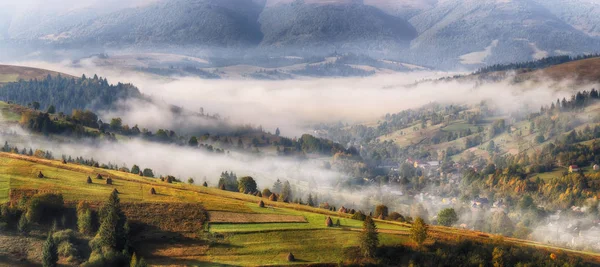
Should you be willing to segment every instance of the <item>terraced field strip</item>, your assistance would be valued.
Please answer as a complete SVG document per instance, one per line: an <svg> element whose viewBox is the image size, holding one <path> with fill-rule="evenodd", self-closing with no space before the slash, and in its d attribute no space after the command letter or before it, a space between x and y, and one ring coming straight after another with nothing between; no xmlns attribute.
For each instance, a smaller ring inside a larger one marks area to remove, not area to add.
<svg viewBox="0 0 600 267"><path fill-rule="evenodd" d="M210 216L210 222L215 224L224 223L246 224L249 223L306 223L308 222L304 216L293 215L275 214L268 214L244 213L234 212L214 211L209 212Z"/></svg>

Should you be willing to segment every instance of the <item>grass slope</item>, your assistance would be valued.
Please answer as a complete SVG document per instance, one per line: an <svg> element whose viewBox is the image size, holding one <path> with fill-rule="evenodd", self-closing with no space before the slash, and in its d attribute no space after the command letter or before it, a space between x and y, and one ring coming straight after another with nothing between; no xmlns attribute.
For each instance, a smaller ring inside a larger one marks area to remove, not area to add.
<svg viewBox="0 0 600 267"><path fill-rule="evenodd" d="M267 208L258 208L259 197L205 187L178 183L168 184L157 179L141 177L137 175L85 166L6 153L0 153L0 202L10 201L9 194L37 190L62 193L67 202L81 201L104 201L114 188L118 189L123 204L145 203L152 208L147 211L151 220L157 220L161 216L172 216L169 220L183 225L194 226L183 217L187 213L181 210L189 204L202 204L209 212L230 212L233 216L227 222L227 216L221 217L219 223L211 225L211 232L222 235L222 241L212 244L193 238L180 239L172 237L165 239L138 241L136 245L140 254L154 265L242 265L246 266L267 265L288 265L286 256L290 251L300 260L299 264L320 263L336 263L342 260L344 248L356 246L362 222L350 219L348 215L302 205L265 201ZM409 225L400 223L377 220L381 243L385 245L410 245L408 238ZM430 232L438 240L449 240L459 237L482 241L492 237L487 234L450 228L432 226ZM526 246L537 246L550 251L558 251L558 249L534 242L514 239L505 239L514 244ZM243 219L253 214L258 217L273 216L269 222L249 223ZM342 227L327 228L324 219L330 215L335 222L339 218ZM597 254L570 251L593 261L600 262ZM113 185L105 185L105 180L95 179L97 174L113 178ZM24 252L30 262L39 262L39 254ZM0 235L0 239L14 243L20 237ZM291 216L304 218L306 222L283 222ZM173 230L188 234L194 231L184 227ZM130 211L132 218L141 216L139 211ZM86 184L87 175L93 177L93 184ZM36 178L40 170L47 178ZM155 188L157 195L150 195L150 188ZM282 216L282 221L278 223L277 216Z"/></svg>
<svg viewBox="0 0 600 267"><path fill-rule="evenodd" d="M72 75L70 75L53 71L43 69L27 67L8 65L0 65L0 85L11 82L16 82L20 80L41 79L45 78L49 75L53 76L60 75L64 77L68 77Z"/></svg>

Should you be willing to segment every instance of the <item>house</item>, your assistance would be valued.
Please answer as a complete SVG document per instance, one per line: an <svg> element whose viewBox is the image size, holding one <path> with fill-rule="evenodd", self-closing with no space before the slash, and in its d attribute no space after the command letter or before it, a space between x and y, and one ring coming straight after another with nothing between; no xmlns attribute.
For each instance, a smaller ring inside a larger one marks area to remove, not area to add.
<svg viewBox="0 0 600 267"><path fill-rule="evenodd" d="M483 198L477 197L472 201L472 207L475 208L481 208L489 205L489 200L487 198Z"/></svg>
<svg viewBox="0 0 600 267"><path fill-rule="evenodd" d="M596 165L593 165L593 170L596 171L600 171L600 166L598 164L594 164Z"/></svg>
<svg viewBox="0 0 600 267"><path fill-rule="evenodd" d="M579 167L576 165L570 165L569 168L569 173L577 172L579 171Z"/></svg>

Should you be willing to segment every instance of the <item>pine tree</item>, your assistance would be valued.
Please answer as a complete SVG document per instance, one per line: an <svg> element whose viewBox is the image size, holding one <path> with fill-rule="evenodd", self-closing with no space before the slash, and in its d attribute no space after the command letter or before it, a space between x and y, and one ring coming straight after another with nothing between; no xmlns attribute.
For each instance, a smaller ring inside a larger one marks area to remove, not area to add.
<svg viewBox="0 0 600 267"><path fill-rule="evenodd" d="M47 238L43 246L43 250L42 261L44 267L55 267L57 266L58 258L58 251L57 246L52 236L52 233L49 233Z"/></svg>
<svg viewBox="0 0 600 267"><path fill-rule="evenodd" d="M19 232L25 235L27 235L28 234L30 229L29 222L26 217L24 212L23 214L21 214L17 227Z"/></svg>
<svg viewBox="0 0 600 267"><path fill-rule="evenodd" d="M308 201L307 199L308 206L314 207L314 203L312 197L312 196L310 193L308 196Z"/></svg>
<svg viewBox="0 0 600 267"><path fill-rule="evenodd" d="M118 196L118 191L114 189L109 198L109 199L102 208L100 214L101 224L95 239L99 241L101 245L115 249L116 251L120 251L126 248L127 240L126 218L120 207L120 200Z"/></svg>
<svg viewBox="0 0 600 267"><path fill-rule="evenodd" d="M377 247L379 243L378 234L376 226L372 218L368 216L363 223L363 230L360 236L360 248L362 253L365 257L370 258L374 257Z"/></svg>

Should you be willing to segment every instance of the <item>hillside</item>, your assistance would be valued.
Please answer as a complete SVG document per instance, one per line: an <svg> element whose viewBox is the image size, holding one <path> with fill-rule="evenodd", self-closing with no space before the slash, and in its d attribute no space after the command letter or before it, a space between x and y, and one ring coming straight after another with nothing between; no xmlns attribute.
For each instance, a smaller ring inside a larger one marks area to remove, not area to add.
<svg viewBox="0 0 600 267"><path fill-rule="evenodd" d="M427 65L433 65L455 67L460 63L467 66L522 61L530 59L537 59L551 55L576 53L581 51L592 52L598 45L598 41L574 28L561 20L544 8L530 0L506 1L487 0L483 1L468 1L453 0L438 3L434 8L426 11L410 19L411 24L417 29L419 35L411 44L411 51L419 56L425 53L433 51L432 56L427 58ZM460 58L460 62L455 61Z"/></svg>
<svg viewBox="0 0 600 267"><path fill-rule="evenodd" d="M595 53L600 42L597 32L597 3L586 1L553 1L519 0L507 1L485 0L418 1L410 0L395 1L383 0L296 1L286 0L259 1L241 0L205 0L199 1L185 0L169 1L161 0L140 4L119 5L112 2L107 7L89 6L78 6L68 10L16 10L0 22L0 29L5 41L1 44L14 51L3 57L24 56L40 49L52 56L54 49L73 49L75 54L103 53L110 50L180 54L197 57L235 55L245 57L261 54L310 57L327 55L336 52L358 52L381 59L389 59L442 69L468 68L473 69L486 65L537 59L549 56Z"/></svg>
<svg viewBox="0 0 600 267"><path fill-rule="evenodd" d="M247 266L266 265L287 265L286 253L292 252L302 264L326 263L336 263L343 260L344 251L356 244L361 221L349 219L350 215L302 205L263 200L269 208L258 208L259 197L224 191L209 187L163 182L159 180L117 171L101 169L13 154L0 153L0 202L18 202L21 196L31 196L39 192L61 193L68 205L84 200L94 205L106 198L113 189L117 189L126 215L131 221L134 235L132 241L137 250L138 255L144 257L152 265L191 265L207 263L216 264L231 264ZM433 226L429 229L431 238L441 245L456 242L456 236L485 246L491 242L502 242L503 246L516 247L547 255L553 252L566 257L580 257L591 264L600 261L600 255L563 250L532 242L509 238L499 241L495 237L481 233ZM13 244L9 247L0 247L0 258L17 256L20 262L39 262L39 255L29 249L39 243L34 232L30 238L0 234L2 244ZM391 247L401 246L412 249L406 234L410 224L388 221L376 220L382 246ZM201 226L194 220L201 220L201 213L190 213L190 208L208 211L211 223L210 232L220 237L210 243L196 235ZM324 223L326 216L339 219L342 227L327 228ZM104 179L94 179L91 184L84 182L87 176L96 177L99 173ZM38 172L44 173L45 178L36 178ZM112 180L112 186L105 183L109 176ZM151 188L155 188L156 195L149 194ZM12 266L27 265L15 261ZM143 215L139 214L140 209L145 211ZM67 262L63 257L60 262Z"/></svg>
<svg viewBox="0 0 600 267"><path fill-rule="evenodd" d="M40 79L38 80L45 79L48 75L55 76L60 75L64 77L70 77L70 75L53 71L42 69L26 67L18 66L4 65L0 65L0 85L21 80Z"/></svg>
<svg viewBox="0 0 600 267"><path fill-rule="evenodd" d="M327 48L345 47L345 49L352 47L363 48L369 51L387 50L396 47L406 46L416 35L414 28L404 20L386 14L374 7L362 5L337 5L301 4L294 3L276 5L263 11L260 16L259 20L264 37L261 46L289 47L288 48L311 46Z"/></svg>
<svg viewBox="0 0 600 267"><path fill-rule="evenodd" d="M525 73L519 75L517 79L522 80L539 80L543 79L542 77L551 79L555 81L559 81L572 80L578 83L583 84L590 83L594 84L600 82L600 58L590 58L566 63L553 66L543 69Z"/></svg>

